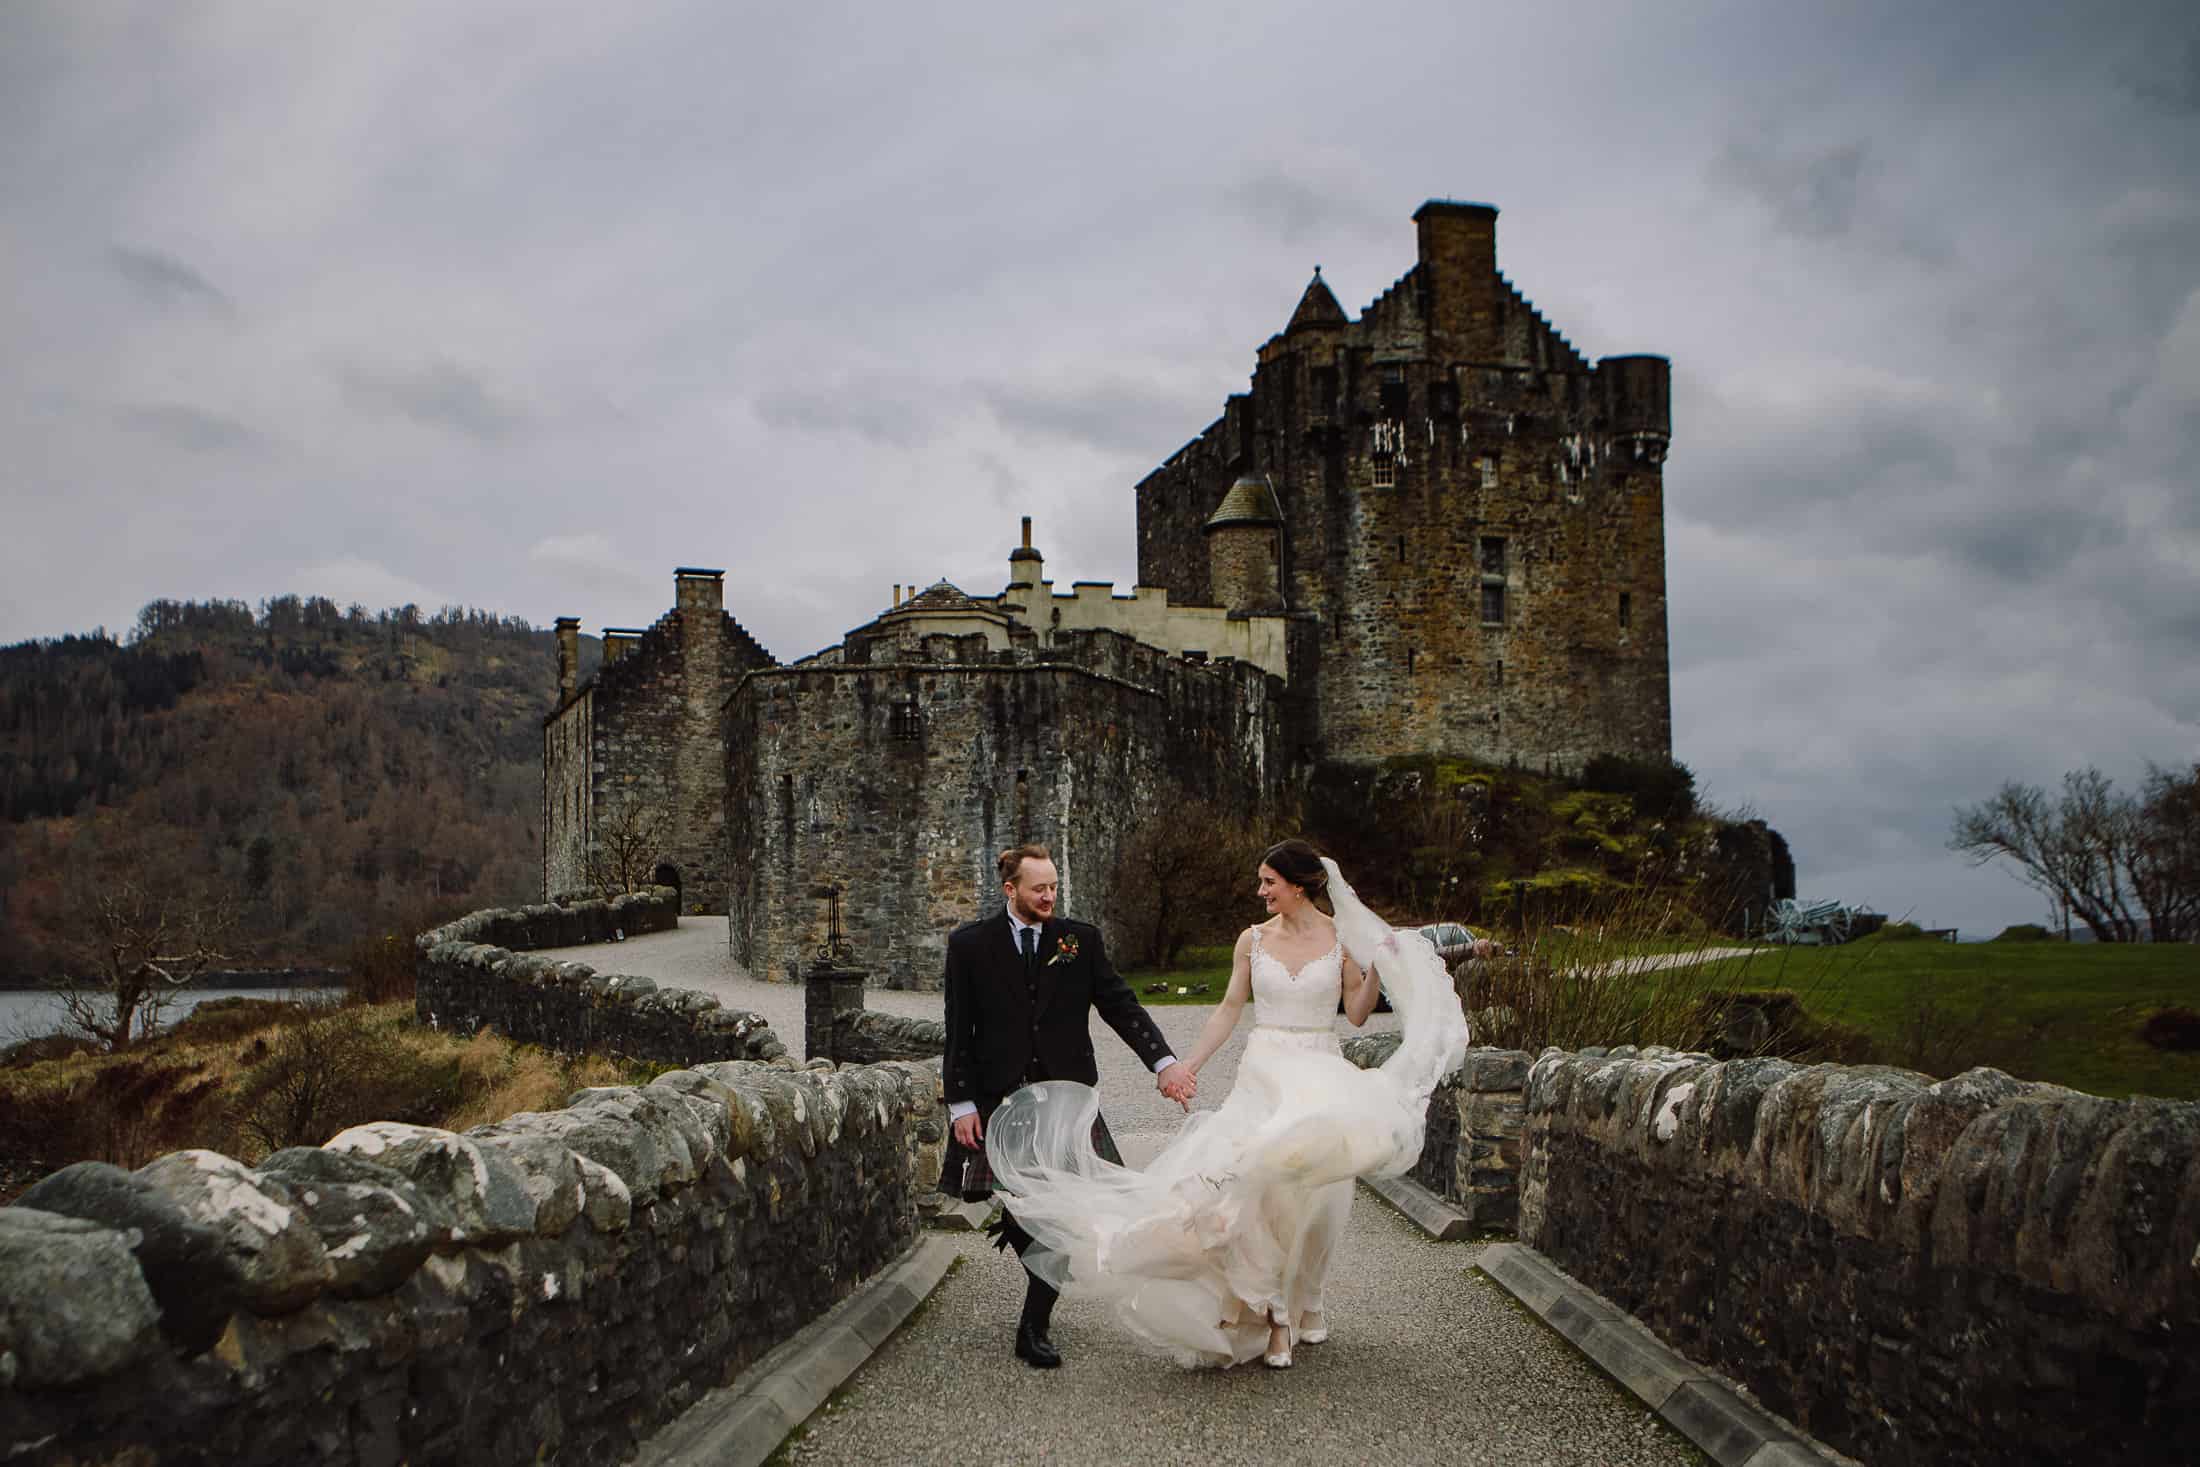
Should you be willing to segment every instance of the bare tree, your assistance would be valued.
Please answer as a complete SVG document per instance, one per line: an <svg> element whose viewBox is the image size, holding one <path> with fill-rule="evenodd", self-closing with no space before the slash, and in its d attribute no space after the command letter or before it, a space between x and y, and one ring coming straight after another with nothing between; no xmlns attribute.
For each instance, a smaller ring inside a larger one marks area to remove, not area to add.
<svg viewBox="0 0 2200 1467"><path fill-rule="evenodd" d="M1246 888L1258 848L1257 839L1246 822L1211 802L1198 800L1175 804L1141 823L1124 843L1110 877L1107 911L1130 938L1132 961L1158 969L1172 967L1185 946L1203 936L1216 934L1233 906L1222 898L1236 888Z"/></svg>
<svg viewBox="0 0 2200 1467"><path fill-rule="evenodd" d="M2138 832L2132 870L2133 882L2140 901L2150 917L2152 939L2158 942L2200 942L2200 761L2186 774L2150 766L2138 803Z"/></svg>
<svg viewBox="0 0 2200 1467"><path fill-rule="evenodd" d="M119 1053L157 1030L161 1016L186 986L229 955L223 950L235 925L235 911L226 899L166 883L134 865L93 879L77 909L75 931L66 943L67 969L53 980L69 1026Z"/></svg>
<svg viewBox="0 0 2200 1467"><path fill-rule="evenodd" d="M2145 926L2141 918L2152 909L2150 878L2141 876L2147 823L2139 802L2119 792L2102 772L2090 767L2065 774L2059 799L2038 787L2010 780L1988 801L1956 808L1949 845L1979 866L2001 858L2013 863L2018 876L2082 919L2101 942L2138 941Z"/></svg>
<svg viewBox="0 0 2200 1467"><path fill-rule="evenodd" d="M627 790L609 801L602 817L597 821L586 851L585 866L588 883L601 897L608 898L649 888L661 844L658 823L639 795Z"/></svg>

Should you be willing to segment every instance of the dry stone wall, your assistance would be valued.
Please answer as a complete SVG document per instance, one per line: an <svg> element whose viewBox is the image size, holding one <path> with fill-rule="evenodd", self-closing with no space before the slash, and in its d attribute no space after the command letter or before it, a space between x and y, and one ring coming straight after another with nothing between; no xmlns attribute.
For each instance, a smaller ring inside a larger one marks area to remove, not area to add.
<svg viewBox="0 0 2200 1467"><path fill-rule="evenodd" d="M600 972L588 964L538 957L524 949L575 946L671 928L677 924L679 899L671 890L661 888L616 899L477 912L421 935L415 1011L422 1022L465 1035L489 1027L512 1039L571 1054L594 1054L686 1064L739 1059L768 1060L787 1053L782 1041L761 1015L725 1007L711 994L660 986L647 977Z"/></svg>
<svg viewBox="0 0 2200 1467"><path fill-rule="evenodd" d="M2187 1461L2200 1432L2200 1103L2104 1099L1979 1069L1939 1083L1907 1071L1622 1050L1544 1053L1529 1073L1518 1236L1641 1319L1684 1354L1727 1373L1824 1442L1875 1465Z"/></svg>
<svg viewBox="0 0 2200 1467"><path fill-rule="evenodd" d="M806 1071L735 1061L671 1072L645 1087L582 1091L565 1111L522 1115L460 1135L391 1123L356 1128L317 1148L279 1152L255 1169L210 1152L177 1152L133 1173L90 1162L56 1173L0 1213L0 1460L31 1467L98 1462L235 1464L611 1462L908 1249L939 1162L937 1069L916 1063Z"/></svg>

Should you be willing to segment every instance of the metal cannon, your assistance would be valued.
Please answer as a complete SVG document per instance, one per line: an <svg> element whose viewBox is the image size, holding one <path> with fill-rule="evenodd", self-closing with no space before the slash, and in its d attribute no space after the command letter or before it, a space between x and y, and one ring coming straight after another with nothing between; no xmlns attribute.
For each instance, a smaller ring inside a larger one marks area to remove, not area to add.
<svg viewBox="0 0 2200 1467"><path fill-rule="evenodd" d="M1845 942L1861 932L1852 932L1857 913L1841 902L1829 900L1804 901L1786 897L1776 901L1768 909L1762 937L1769 942L1794 945L1831 945Z"/></svg>

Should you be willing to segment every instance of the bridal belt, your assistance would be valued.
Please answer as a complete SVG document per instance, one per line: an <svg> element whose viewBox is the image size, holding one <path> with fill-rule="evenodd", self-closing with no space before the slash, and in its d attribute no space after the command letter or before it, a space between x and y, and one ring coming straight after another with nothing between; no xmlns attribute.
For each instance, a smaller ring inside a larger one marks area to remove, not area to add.
<svg viewBox="0 0 2200 1467"><path fill-rule="evenodd" d="M1263 1023L1255 1025L1255 1032L1266 1031L1297 1034L1327 1034L1335 1032L1333 1024L1307 1025L1295 1025L1271 1023Z"/></svg>

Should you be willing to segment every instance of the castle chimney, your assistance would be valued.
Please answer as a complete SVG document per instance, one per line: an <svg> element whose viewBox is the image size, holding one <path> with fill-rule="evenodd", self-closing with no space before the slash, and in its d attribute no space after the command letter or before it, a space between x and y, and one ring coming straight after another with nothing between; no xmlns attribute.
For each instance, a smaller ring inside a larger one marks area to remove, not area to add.
<svg viewBox="0 0 2200 1467"><path fill-rule="evenodd" d="M1430 200L1413 215L1418 228L1418 258L1424 319L1450 359L1474 362L1498 362L1504 357L1504 334L1499 312L1500 283L1496 264L1495 225L1498 209L1486 204Z"/></svg>
<svg viewBox="0 0 2200 1467"><path fill-rule="evenodd" d="M623 659L637 649L643 633L641 629L605 627L602 636L603 664L608 667Z"/></svg>
<svg viewBox="0 0 2200 1467"><path fill-rule="evenodd" d="M1036 586L1043 584L1043 556L1032 545L1032 518L1025 515L1022 519L1022 544L1009 555L1009 586Z"/></svg>
<svg viewBox="0 0 2200 1467"><path fill-rule="evenodd" d="M561 706L577 693L579 670L579 619L575 617L560 617L555 620L555 631L557 648L559 701Z"/></svg>
<svg viewBox="0 0 2200 1467"><path fill-rule="evenodd" d="M723 610L723 570L693 567L680 567L675 570L676 608L716 613Z"/></svg>
<svg viewBox="0 0 2200 1467"><path fill-rule="evenodd" d="M902 587L900 583L894 583L892 590L890 608L898 608L902 599Z"/></svg>

